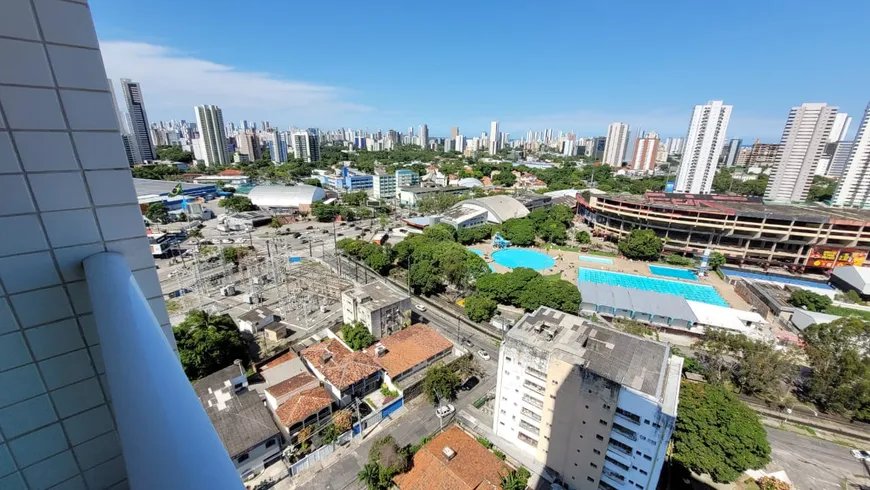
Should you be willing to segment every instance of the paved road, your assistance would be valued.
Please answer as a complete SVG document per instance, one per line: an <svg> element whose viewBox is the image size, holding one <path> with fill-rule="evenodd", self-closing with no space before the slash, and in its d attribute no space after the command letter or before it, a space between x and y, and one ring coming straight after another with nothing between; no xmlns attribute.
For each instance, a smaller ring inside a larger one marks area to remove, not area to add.
<svg viewBox="0 0 870 490"><path fill-rule="evenodd" d="M845 478L854 485L861 480L859 476L869 477L868 468L851 456L849 448L829 442L794 433L767 427L767 431L772 450L772 469L784 469L798 490L839 490L844 488L841 484ZM861 483L870 489L870 479L865 479ZM857 486L848 488L861 488Z"/></svg>

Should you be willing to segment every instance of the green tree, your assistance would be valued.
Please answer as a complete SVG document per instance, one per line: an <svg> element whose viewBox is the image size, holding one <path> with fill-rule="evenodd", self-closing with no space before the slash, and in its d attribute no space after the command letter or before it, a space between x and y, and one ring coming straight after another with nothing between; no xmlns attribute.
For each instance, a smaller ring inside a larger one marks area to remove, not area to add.
<svg viewBox="0 0 870 490"><path fill-rule="evenodd" d="M805 344L805 354L812 371L807 388L807 393L811 400L824 410L841 413L852 412L855 419L870 421L870 353L870 323L856 317L844 317L827 324L813 324L802 332L801 336Z"/></svg>
<svg viewBox="0 0 870 490"><path fill-rule="evenodd" d="M618 243L619 252L623 255L631 259L640 260L656 260L660 256L663 249L662 240L656 236L652 230L644 229L634 229Z"/></svg>
<svg viewBox="0 0 870 490"><path fill-rule="evenodd" d="M574 211L570 207L563 205L554 205L549 209L548 216L549 219L556 221L562 224L566 227L570 226L573 222L575 215Z"/></svg>
<svg viewBox="0 0 870 490"><path fill-rule="evenodd" d="M233 196L229 197L223 198L218 202L218 206L225 208L228 212L235 213L254 210L256 208L247 196Z"/></svg>
<svg viewBox="0 0 870 490"><path fill-rule="evenodd" d="M165 224L169 222L169 216L168 209L164 203L160 202L156 202L149 205L146 210L145 215L152 223L158 223Z"/></svg>
<svg viewBox="0 0 870 490"><path fill-rule="evenodd" d="M744 470L764 467L770 460L770 448L764 428L753 411L724 388L716 385L683 383L680 392L679 411L673 436L673 460L688 469L697 473L710 475L714 481L722 483L735 481Z"/></svg>
<svg viewBox="0 0 870 490"><path fill-rule="evenodd" d="M162 160L167 160L177 162L191 163L193 161L194 157L193 153L185 151L179 146L157 146L156 150L158 158Z"/></svg>
<svg viewBox="0 0 870 490"><path fill-rule="evenodd" d="M319 222L327 222L334 221L340 213L340 208L332 204L314 203L312 206L312 214Z"/></svg>
<svg viewBox="0 0 870 490"><path fill-rule="evenodd" d="M279 218L274 216L270 222L269 226L276 229L281 228L282 224Z"/></svg>
<svg viewBox="0 0 870 490"><path fill-rule="evenodd" d="M342 201L347 204L353 206L362 206L367 203L368 197L365 191L361 191L357 192L352 192L342 195Z"/></svg>
<svg viewBox="0 0 870 490"><path fill-rule="evenodd" d="M229 263L233 263L238 265L241 260L250 253L249 249L242 247L224 247L223 250L222 255L225 262Z"/></svg>
<svg viewBox="0 0 870 490"><path fill-rule="evenodd" d="M468 228L462 228L456 231L457 241L463 245L468 245L481 242L488 239L492 236L493 229L492 225L487 224L485 225Z"/></svg>
<svg viewBox="0 0 870 490"><path fill-rule="evenodd" d="M193 229L188 232L187 233L188 238L200 238L203 236L201 231L197 229Z"/></svg>
<svg viewBox="0 0 870 490"><path fill-rule="evenodd" d="M304 184L313 186L318 187L322 187L322 185L321 181L316 178L308 178L303 180Z"/></svg>
<svg viewBox="0 0 870 490"><path fill-rule="evenodd" d="M712 189L717 193L724 193L731 190L733 181L732 175L730 171L726 169L720 169L715 175L712 184Z"/></svg>
<svg viewBox="0 0 870 490"><path fill-rule="evenodd" d="M346 344L352 349L356 351L359 351L374 344L377 340L369 331L367 327L360 322L356 322L353 324L345 324L342 328L342 336Z"/></svg>
<svg viewBox="0 0 870 490"><path fill-rule="evenodd" d="M526 246L534 244L536 233L536 227L532 220L525 218L512 218L505 221L502 225L502 236L506 239L512 242L513 245L520 246Z"/></svg>
<svg viewBox="0 0 870 490"><path fill-rule="evenodd" d="M547 219L543 224L539 226L537 232L540 237L547 242L553 243L559 245L564 244L567 240L567 234L565 225L562 223L553 219Z"/></svg>
<svg viewBox="0 0 870 490"><path fill-rule="evenodd" d="M476 281L476 288L480 294L489 297L499 303L504 304L518 306L520 303L520 298L524 290L530 281L542 276L532 269L519 267L508 273L500 274L492 274L482 277Z"/></svg>
<svg viewBox="0 0 870 490"><path fill-rule="evenodd" d="M247 363L249 359L249 353L246 341L233 320L227 315L213 315L201 310L192 310L186 314L186 319L173 329L180 358L185 373L190 380L196 380L231 365L237 359Z"/></svg>
<svg viewBox="0 0 870 490"><path fill-rule="evenodd" d="M451 242L456 241L456 230L450 225L443 223L438 223L440 224L426 227L423 235L429 240L437 242L447 241Z"/></svg>
<svg viewBox="0 0 870 490"><path fill-rule="evenodd" d="M512 187L516 182L516 176L512 173L508 171L501 171L491 178L494 185L498 186L507 187Z"/></svg>
<svg viewBox="0 0 870 490"><path fill-rule="evenodd" d="M131 171L134 178L140 178L154 180L173 180L178 178L183 173L176 165L149 165L147 166L132 167Z"/></svg>
<svg viewBox="0 0 870 490"><path fill-rule="evenodd" d="M831 200L835 191L838 181L834 179L827 178L823 176L814 176L808 195L807 200L809 202L826 201Z"/></svg>
<svg viewBox="0 0 870 490"><path fill-rule="evenodd" d="M711 269L715 271L719 270L722 266L726 264L726 259L724 255L717 251L711 253L708 259L708 265Z"/></svg>
<svg viewBox="0 0 870 490"><path fill-rule="evenodd" d="M519 306L528 311L533 311L540 306L545 306L572 314L577 314L582 300L580 292L575 285L568 281L560 279L552 279L539 276L528 283L524 288L519 298Z"/></svg>
<svg viewBox="0 0 870 490"><path fill-rule="evenodd" d="M481 296L471 296L465 299L464 307L466 314L472 321L479 322L489 321L494 315L497 309L497 304L494 300Z"/></svg>
<svg viewBox="0 0 870 490"><path fill-rule="evenodd" d="M377 272L382 275L387 275L392 265L392 259L388 249L376 246L377 248L365 258L366 265Z"/></svg>
<svg viewBox="0 0 870 490"><path fill-rule="evenodd" d="M441 290L443 286L441 280L438 269L433 265L431 261L419 261L412 264L409 272L410 280L410 284L415 294L431 295L436 293Z"/></svg>
<svg viewBox="0 0 870 490"><path fill-rule="evenodd" d="M366 485L367 490L388 490L394 487L393 480L395 476L406 471L409 465L409 453L398 446L396 442L392 436L387 436L375 441L369 451L369 459L357 476L358 481Z"/></svg>
<svg viewBox="0 0 870 490"><path fill-rule="evenodd" d="M457 373L447 366L441 363L439 363L429 368L424 381L423 389L431 403L435 406L441 400L454 400L459 384L460 386L461 380Z"/></svg>
<svg viewBox="0 0 870 490"><path fill-rule="evenodd" d="M501 477L500 485L503 490L526 490L528 484L528 480L531 475L529 471L523 467L516 470L512 470Z"/></svg>
<svg viewBox="0 0 870 490"><path fill-rule="evenodd" d="M591 244L591 236L588 231L583 230L576 232L575 236L575 240L580 244Z"/></svg>
<svg viewBox="0 0 870 490"><path fill-rule="evenodd" d="M814 312L823 312L832 305L832 301L830 297L810 291L801 289L796 289L790 296L788 301L791 305Z"/></svg>

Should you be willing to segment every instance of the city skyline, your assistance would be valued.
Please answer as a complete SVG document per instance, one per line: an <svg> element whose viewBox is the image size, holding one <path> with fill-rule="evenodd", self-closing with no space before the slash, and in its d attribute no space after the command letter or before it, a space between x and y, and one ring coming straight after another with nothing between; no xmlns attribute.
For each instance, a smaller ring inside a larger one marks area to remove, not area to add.
<svg viewBox="0 0 870 490"><path fill-rule="evenodd" d="M851 114L860 114L867 102L859 84L841 81L866 79L870 68L853 60L860 59L860 20L870 7L856 3L839 30L845 36L828 36L820 30L808 33L774 54L758 46L780 46L779 39L793 36L789 27L817 14L808 7L777 2L764 8L778 12L776 23L765 16L743 18L736 26L731 17L701 5L672 10L685 29L648 32L657 24L639 20L662 15L663 6L645 5L620 13L616 5L563 6L583 19L625 17L627 25L638 26L597 58L594 78L587 68L565 66L564 56L575 49L561 24L575 22L575 15L552 16L559 6L524 13L524 23L540 26L533 35L514 40L497 20L515 10L508 6L493 9L483 4L463 7L496 16L483 26L471 22L475 15L427 17L427 29L459 34L454 40L431 42L426 49L437 53L459 49L469 57L498 45L505 61L534 57L536 67L506 76L501 70L480 70L468 76L464 59L440 56L431 69L421 70L417 63L419 42L386 48L388 40L419 35L418 9L363 9L353 21L336 20L336 35L324 37L312 24L295 26L290 42L317 38L321 49L294 52L294 63L277 63L273 56L252 57L246 43L229 42L215 36L237 28L219 0L206 9L156 0L153 9L131 15L132 5L98 0L91 3L109 77L137 79L142 85L152 121L186 117L191 106L211 103L223 108L227 120L268 119L280 127L361 127L372 131L428 124L431 136L447 137L452 126L465 127L467 136L486 131L491 120L499 120L503 132L519 135L531 129L554 128L591 136L604 134L608 124L619 121L659 133L662 138L683 136L691 116L691 107L706 100L726 100L735 107L729 137L776 143L791 107L807 102L825 102ZM292 16L318 16L323 8L311 3L294 7L270 2L267 25ZM647 39L655 39L651 56L638 63L626 63L619 49L630 50ZM844 70L839 77L828 77L806 70L803 60L815 57ZM341 53L351 47L378 56L342 56L340 64L325 53ZM590 39L603 38L604 25L589 24L583 30ZM281 31L275 26L252 43L267 45ZM168 18L159 14L162 5L176 13ZM155 27L146 32L139 28L141 20ZM730 58L740 63L709 63ZM268 48L264 51L276 55L281 51Z"/></svg>

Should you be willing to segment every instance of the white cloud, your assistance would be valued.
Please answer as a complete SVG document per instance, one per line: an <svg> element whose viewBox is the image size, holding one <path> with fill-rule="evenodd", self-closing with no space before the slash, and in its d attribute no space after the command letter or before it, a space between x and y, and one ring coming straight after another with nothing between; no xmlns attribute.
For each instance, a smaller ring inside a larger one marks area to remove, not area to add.
<svg viewBox="0 0 870 490"><path fill-rule="evenodd" d="M346 125L358 120L361 114L371 111L371 107L346 101L347 91L336 87L283 79L273 74L247 71L181 53L169 47L147 43L120 41L102 41L100 45L108 76L117 84L118 78L129 78L141 83L150 120L175 118L193 120L193 105L214 104L223 108L225 120L249 119L254 121L269 120L273 125L322 126Z"/></svg>

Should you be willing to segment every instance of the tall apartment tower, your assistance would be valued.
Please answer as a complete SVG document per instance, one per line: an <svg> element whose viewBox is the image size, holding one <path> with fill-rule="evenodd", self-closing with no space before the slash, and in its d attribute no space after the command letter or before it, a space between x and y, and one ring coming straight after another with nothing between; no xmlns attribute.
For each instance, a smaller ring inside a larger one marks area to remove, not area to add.
<svg viewBox="0 0 870 490"><path fill-rule="evenodd" d="M540 306L535 312L525 314L506 335L499 352L493 431L531 458L553 470L574 490L592 490L608 488L656 489L675 422L683 358L672 355L667 345L595 324L579 317Z"/></svg>
<svg viewBox="0 0 870 490"><path fill-rule="evenodd" d="M261 155L259 137L251 131L246 131L248 132L237 134L236 137L237 151L242 154L246 155L251 162L259 159Z"/></svg>
<svg viewBox="0 0 870 490"><path fill-rule="evenodd" d="M847 114L849 113L839 112L835 116L830 135L828 139L828 143L834 143L845 140L847 134L852 122L852 117Z"/></svg>
<svg viewBox="0 0 870 490"><path fill-rule="evenodd" d="M121 79L121 85L127 108L127 112L131 121L131 131L136 140L139 152L143 160L154 160L157 158L155 149L145 108L140 84L129 79Z"/></svg>
<svg viewBox="0 0 870 490"><path fill-rule="evenodd" d="M308 130L297 131L293 133L293 145L295 157L303 160L308 163L315 162L320 160L319 142L316 132L310 129Z"/></svg>
<svg viewBox="0 0 870 490"><path fill-rule="evenodd" d="M128 164L131 167L143 161L138 149L135 137L129 132L127 116L121 111L118 105L117 100L112 81L109 78L107 81L112 98L113 105L121 133L121 136Z"/></svg>
<svg viewBox="0 0 870 490"><path fill-rule="evenodd" d="M420 144L421 148L426 149L428 146L428 127L425 123L421 126L420 135Z"/></svg>
<svg viewBox="0 0 870 490"><path fill-rule="evenodd" d="M721 101L709 101L706 105L695 105L682 154L681 163L675 186L675 191L680 192L698 194L706 194L710 192L717 165L720 157L732 109L731 105L726 105Z"/></svg>
<svg viewBox="0 0 870 490"><path fill-rule="evenodd" d="M656 167L656 163L660 142L658 135L654 132L650 132L649 134L636 140L634 156L631 165L632 170L647 172L653 172Z"/></svg>
<svg viewBox="0 0 870 490"><path fill-rule="evenodd" d="M626 157L626 153L629 134L629 125L619 122L614 122L608 126L608 130L602 163L610 166L617 167L621 166Z"/></svg>
<svg viewBox="0 0 870 490"><path fill-rule="evenodd" d="M723 165L726 167L732 167L736 165L742 140L737 138L729 140L729 141L722 155L723 159Z"/></svg>
<svg viewBox="0 0 870 490"><path fill-rule="evenodd" d="M805 103L798 107L793 107L788 116L764 198L766 200L774 202L804 202L809 192L816 169L823 154L836 118L838 108L821 103Z"/></svg>
<svg viewBox="0 0 870 490"><path fill-rule="evenodd" d="M499 121L491 121L490 133L489 138L489 150L490 154L495 155L499 149Z"/></svg>
<svg viewBox="0 0 870 490"><path fill-rule="evenodd" d="M865 208L870 206L870 103L865 111L843 173L832 199L832 204L837 206L860 207Z"/></svg>
<svg viewBox="0 0 870 490"><path fill-rule="evenodd" d="M459 127L457 126L455 126L451 128L451 139L455 140L456 138L459 134Z"/></svg>
<svg viewBox="0 0 870 490"><path fill-rule="evenodd" d="M206 166L218 166L230 164L227 148L227 139L221 109L214 105L195 106L195 114L199 135L199 141L200 147Z"/></svg>

